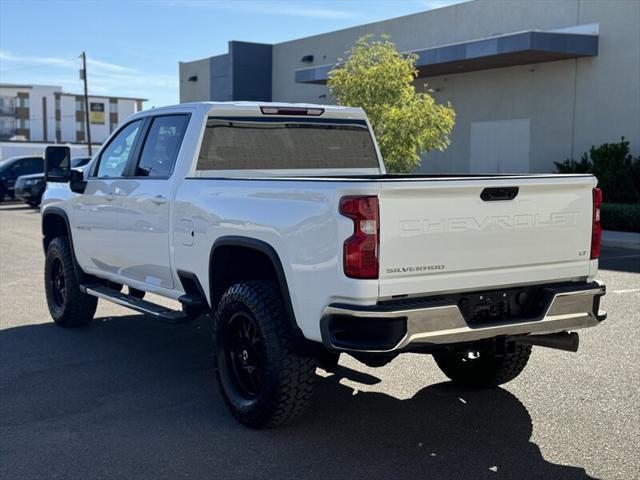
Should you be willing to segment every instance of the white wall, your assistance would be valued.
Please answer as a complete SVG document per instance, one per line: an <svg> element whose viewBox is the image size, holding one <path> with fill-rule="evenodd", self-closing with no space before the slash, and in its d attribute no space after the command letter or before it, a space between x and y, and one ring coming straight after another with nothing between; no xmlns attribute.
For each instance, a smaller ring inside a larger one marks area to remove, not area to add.
<svg viewBox="0 0 640 480"><path fill-rule="evenodd" d="M118 124L122 124L127 118L135 113L137 113L136 108L136 101L127 99L118 99Z"/></svg>
<svg viewBox="0 0 640 480"><path fill-rule="evenodd" d="M0 160L2 160L16 156L24 156L29 155L44 156L45 148L50 144L46 143L20 142L0 142ZM86 145L68 145L71 150L72 157L81 156L88 156ZM97 152L99 145L94 145L93 153Z"/></svg>
<svg viewBox="0 0 640 480"><path fill-rule="evenodd" d="M76 142L76 105L74 96L66 95L61 95L60 102L61 117L60 121L61 131L61 142Z"/></svg>
<svg viewBox="0 0 640 480"><path fill-rule="evenodd" d="M55 141L55 131L56 127L55 118L55 103L54 92L60 92L62 88L56 86L34 85L29 91L29 105L30 141ZM44 114L42 106L42 99L45 98L46 104L47 138L44 137Z"/></svg>

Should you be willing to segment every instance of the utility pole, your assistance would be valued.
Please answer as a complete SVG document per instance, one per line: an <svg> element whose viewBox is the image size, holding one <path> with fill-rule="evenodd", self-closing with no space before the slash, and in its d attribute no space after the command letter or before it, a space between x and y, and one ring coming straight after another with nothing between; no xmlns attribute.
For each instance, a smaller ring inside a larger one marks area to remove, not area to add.
<svg viewBox="0 0 640 480"><path fill-rule="evenodd" d="M81 77L84 82L84 101L85 111L86 139L88 147L88 155L92 157L92 149L90 129L89 107L88 92L87 76L86 61L86 53L83 51L81 55L82 59L82 64Z"/></svg>

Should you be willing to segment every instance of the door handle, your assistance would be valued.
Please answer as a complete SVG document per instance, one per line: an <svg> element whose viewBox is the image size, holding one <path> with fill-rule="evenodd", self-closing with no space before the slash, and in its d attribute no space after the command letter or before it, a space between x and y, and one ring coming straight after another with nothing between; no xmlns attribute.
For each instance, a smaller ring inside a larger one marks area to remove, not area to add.
<svg viewBox="0 0 640 480"><path fill-rule="evenodd" d="M486 187L481 193L481 199L484 201L494 201L513 200L517 196L519 191L519 187Z"/></svg>
<svg viewBox="0 0 640 480"><path fill-rule="evenodd" d="M156 205L159 205L166 204L168 200L167 199L167 198L161 195L157 195L153 197L152 197L151 201Z"/></svg>

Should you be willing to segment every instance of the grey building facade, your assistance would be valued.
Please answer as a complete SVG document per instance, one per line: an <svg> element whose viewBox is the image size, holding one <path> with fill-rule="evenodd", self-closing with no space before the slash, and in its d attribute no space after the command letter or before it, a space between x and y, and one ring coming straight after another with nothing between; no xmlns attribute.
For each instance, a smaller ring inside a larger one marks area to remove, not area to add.
<svg viewBox="0 0 640 480"><path fill-rule="evenodd" d="M554 169L553 162L578 157L591 146L627 138L635 155L640 154L640 0L541 0L529 2L514 0L475 0L469 2L296 40L270 45L231 41L228 54L180 64L180 98L182 102L204 100L244 100L323 103L332 103L326 84L328 73L356 40L366 34L390 34L400 51L417 53L419 75L415 82L417 90L428 88L437 102L451 102L458 116L447 151L426 153L420 169L425 172L548 172Z"/></svg>

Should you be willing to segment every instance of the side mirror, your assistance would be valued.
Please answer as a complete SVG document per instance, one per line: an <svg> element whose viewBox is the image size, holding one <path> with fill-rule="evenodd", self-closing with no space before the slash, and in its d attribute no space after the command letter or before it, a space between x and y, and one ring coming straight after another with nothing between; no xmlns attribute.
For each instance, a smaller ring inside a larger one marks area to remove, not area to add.
<svg viewBox="0 0 640 480"><path fill-rule="evenodd" d="M45 159L44 164L45 178L45 182L54 182L65 183L70 181L70 163L71 157L70 148L66 146L47 146L45 150Z"/></svg>

